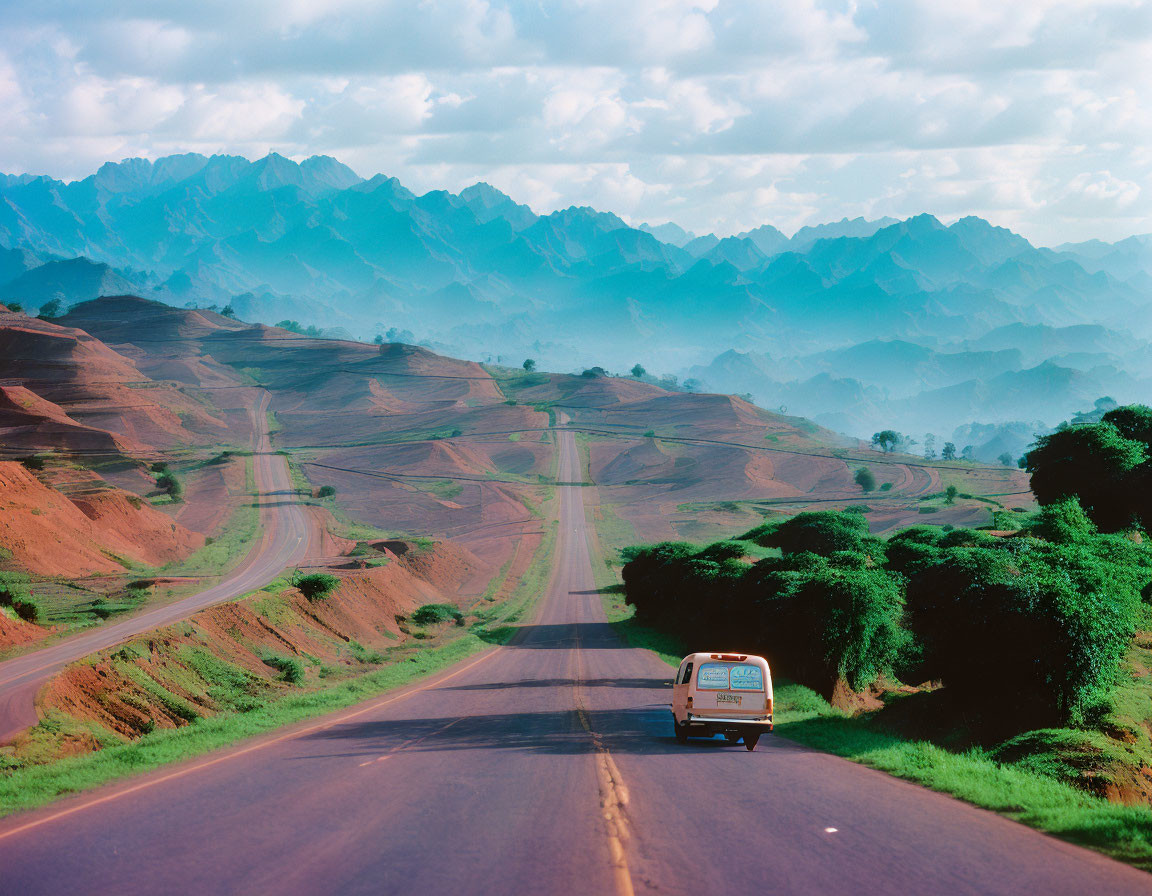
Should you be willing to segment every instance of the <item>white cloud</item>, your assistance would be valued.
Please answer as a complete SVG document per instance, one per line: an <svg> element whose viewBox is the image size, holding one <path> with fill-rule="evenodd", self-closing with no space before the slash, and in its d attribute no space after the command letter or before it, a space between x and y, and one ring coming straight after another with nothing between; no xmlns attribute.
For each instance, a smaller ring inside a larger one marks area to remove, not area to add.
<svg viewBox="0 0 1152 896"><path fill-rule="evenodd" d="M364 173L385 170L417 188L459 187L483 178L544 209L589 203L640 219L677 221L690 228L734 232L768 221L786 229L852 214L983 214L1041 241L1121 236L1152 223L1152 8L1149 0L975 0L957 5L924 0L437 0L200 0L124 0L114 8L76 1L9 0L0 9L0 169L82 177L106 158L184 150L336 154Z"/></svg>

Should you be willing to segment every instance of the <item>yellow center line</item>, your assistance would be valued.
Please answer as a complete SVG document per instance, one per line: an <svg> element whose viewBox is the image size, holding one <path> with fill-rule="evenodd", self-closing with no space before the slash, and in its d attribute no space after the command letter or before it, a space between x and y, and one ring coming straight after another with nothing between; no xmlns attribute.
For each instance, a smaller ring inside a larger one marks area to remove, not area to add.
<svg viewBox="0 0 1152 896"><path fill-rule="evenodd" d="M582 726L591 737L596 754L596 769L602 814L605 825L614 882L618 896L634 896L634 889L624 844L628 837L628 828L625 810L629 798L628 791L617 766L600 736L592 727L585 705L583 683L585 679L583 657L578 623L575 627L576 684L574 689L577 713Z"/></svg>

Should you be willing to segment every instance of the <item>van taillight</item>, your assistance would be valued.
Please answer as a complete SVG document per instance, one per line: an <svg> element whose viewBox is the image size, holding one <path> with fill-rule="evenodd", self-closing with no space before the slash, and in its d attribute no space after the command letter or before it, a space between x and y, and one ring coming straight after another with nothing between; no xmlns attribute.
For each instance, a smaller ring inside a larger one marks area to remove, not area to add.
<svg viewBox="0 0 1152 896"><path fill-rule="evenodd" d="M742 662L747 659L747 655L714 654L710 657L717 660Z"/></svg>

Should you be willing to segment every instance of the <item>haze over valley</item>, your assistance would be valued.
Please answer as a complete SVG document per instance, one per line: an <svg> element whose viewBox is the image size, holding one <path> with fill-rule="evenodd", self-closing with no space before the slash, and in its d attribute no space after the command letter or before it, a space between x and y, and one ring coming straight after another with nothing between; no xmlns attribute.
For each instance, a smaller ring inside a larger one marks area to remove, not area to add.
<svg viewBox="0 0 1152 896"><path fill-rule="evenodd" d="M240 157L187 155L109 163L79 182L9 175L2 181L0 299L36 310L55 299L62 309L101 295L140 294L180 307L229 308L242 319L291 324L361 339L417 342L462 358L516 364L526 357L549 369L602 368L625 375L639 363L650 378L690 390L738 393L862 439L884 428L969 446L982 461L1022 454L1031 439L1107 396L1121 403L1148 393L1152 379L1152 235L1043 248L977 217L965 217L947 226L928 214L908 219L844 220L784 234L769 223L733 236L695 235L670 224L632 227L613 214L581 205L542 216L487 184L417 196L392 177L362 178L333 158L313 157L298 163L274 154L252 163Z"/></svg>

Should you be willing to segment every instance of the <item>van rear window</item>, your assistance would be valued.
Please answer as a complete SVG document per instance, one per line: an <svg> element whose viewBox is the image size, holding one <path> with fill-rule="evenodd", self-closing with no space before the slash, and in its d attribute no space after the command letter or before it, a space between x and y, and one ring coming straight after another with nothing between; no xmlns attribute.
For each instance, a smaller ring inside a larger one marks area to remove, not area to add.
<svg viewBox="0 0 1152 896"><path fill-rule="evenodd" d="M700 665L697 677L697 688L705 690L764 690L763 670L757 665L747 664L705 663Z"/></svg>
<svg viewBox="0 0 1152 896"><path fill-rule="evenodd" d="M697 678L697 688L706 689L727 690L729 686L729 680L728 665L719 663L705 663L700 665Z"/></svg>
<svg viewBox="0 0 1152 896"><path fill-rule="evenodd" d="M731 666L730 673L731 690L764 690L764 683L762 669L759 665L740 664Z"/></svg>

